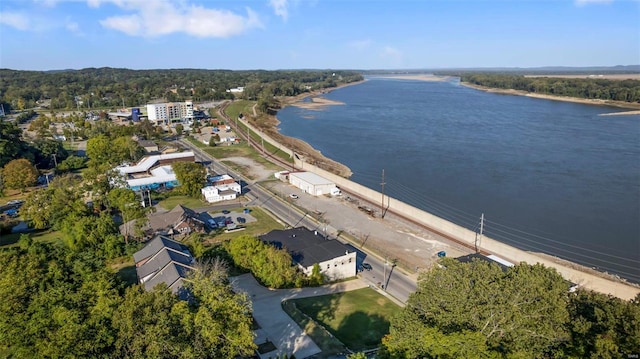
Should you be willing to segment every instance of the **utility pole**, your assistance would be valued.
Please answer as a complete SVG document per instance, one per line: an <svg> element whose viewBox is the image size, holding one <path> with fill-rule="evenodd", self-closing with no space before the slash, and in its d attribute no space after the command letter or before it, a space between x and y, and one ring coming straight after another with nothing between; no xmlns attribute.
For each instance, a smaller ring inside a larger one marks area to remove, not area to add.
<svg viewBox="0 0 640 359"><path fill-rule="evenodd" d="M483 235L484 223L484 213L481 214L480 222L480 226L479 233L476 233L475 248L476 254L478 251L478 245L481 241L482 235Z"/></svg>
<svg viewBox="0 0 640 359"><path fill-rule="evenodd" d="M53 153L52 156L54 160L55 167L57 167L58 164L57 163L56 153Z"/></svg>
<svg viewBox="0 0 640 359"><path fill-rule="evenodd" d="M381 205L381 218L384 218L385 214L384 201L384 187L386 183L384 177L385 176L384 169L382 169L382 178L381 185L382 189L381 190L382 194Z"/></svg>
<svg viewBox="0 0 640 359"><path fill-rule="evenodd" d="M382 285L382 289L386 291L385 285L386 279L386 273L387 263L387 259L385 256L384 271Z"/></svg>

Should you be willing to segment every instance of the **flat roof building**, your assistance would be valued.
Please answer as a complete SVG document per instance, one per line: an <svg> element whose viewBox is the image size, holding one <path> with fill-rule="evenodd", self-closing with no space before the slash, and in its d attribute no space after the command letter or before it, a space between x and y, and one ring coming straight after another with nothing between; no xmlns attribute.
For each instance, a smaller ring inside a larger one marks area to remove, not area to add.
<svg viewBox="0 0 640 359"><path fill-rule="evenodd" d="M337 240L330 240L320 234L316 231L313 232L303 227L299 227L285 230L274 230L264 235L260 236L261 240L274 246L280 249L285 248L291 255L293 260L302 270L307 276L312 274L314 264L318 264L320 268L320 272L330 280L342 279L352 277L356 275L356 252L350 249L349 247Z"/></svg>

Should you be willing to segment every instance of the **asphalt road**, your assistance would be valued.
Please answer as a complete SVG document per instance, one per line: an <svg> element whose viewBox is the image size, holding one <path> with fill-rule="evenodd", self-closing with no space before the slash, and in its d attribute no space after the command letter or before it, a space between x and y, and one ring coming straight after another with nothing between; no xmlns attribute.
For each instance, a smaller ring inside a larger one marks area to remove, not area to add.
<svg viewBox="0 0 640 359"><path fill-rule="evenodd" d="M180 140L181 144L194 152L196 160L202 162L213 172L218 173L224 171L233 177L243 182L243 193L248 201L244 203L249 206L259 206L269 211L286 226L293 227L305 227L311 230L316 230L329 236L335 238L339 231L328 224L320 223L311 217L309 208L303 208L300 201L289 198L287 194L280 193L276 190L269 191L258 184L245 178L189 142L184 140ZM411 276L405 274L389 261L385 263L385 259L366 252L351 244L347 243L357 254L357 266L360 267L362 263L369 263L373 269L358 272L362 279L391 297L400 303L406 303L410 294L416 291L416 280ZM335 211L344 211L340 204L336 204ZM368 225L363 222L363 226Z"/></svg>

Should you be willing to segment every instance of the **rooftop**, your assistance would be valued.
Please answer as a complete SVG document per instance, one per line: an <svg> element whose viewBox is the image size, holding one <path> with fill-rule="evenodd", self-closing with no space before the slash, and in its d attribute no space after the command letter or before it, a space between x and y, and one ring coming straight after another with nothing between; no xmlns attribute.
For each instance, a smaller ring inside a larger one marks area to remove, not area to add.
<svg viewBox="0 0 640 359"><path fill-rule="evenodd" d="M274 230L260 237L260 239L279 248L286 248L291 254L294 261L305 267L309 267L316 263L320 263L338 257L345 255L349 251L349 247L336 240L330 240L303 227L292 228L294 229L280 230Z"/></svg>
<svg viewBox="0 0 640 359"><path fill-rule="evenodd" d="M299 178L304 181L313 185L320 185L333 184L335 183L331 181L314 173L310 172L291 172L290 174L289 172L289 177L295 177Z"/></svg>

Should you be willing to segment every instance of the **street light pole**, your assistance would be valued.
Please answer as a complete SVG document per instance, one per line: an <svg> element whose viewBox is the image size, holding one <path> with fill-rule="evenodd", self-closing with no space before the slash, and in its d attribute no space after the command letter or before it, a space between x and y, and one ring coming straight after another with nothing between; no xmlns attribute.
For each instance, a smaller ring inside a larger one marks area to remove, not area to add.
<svg viewBox="0 0 640 359"><path fill-rule="evenodd" d="M382 285L382 289L386 291L386 271L387 263L387 259L385 256L384 270L383 280Z"/></svg>

